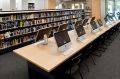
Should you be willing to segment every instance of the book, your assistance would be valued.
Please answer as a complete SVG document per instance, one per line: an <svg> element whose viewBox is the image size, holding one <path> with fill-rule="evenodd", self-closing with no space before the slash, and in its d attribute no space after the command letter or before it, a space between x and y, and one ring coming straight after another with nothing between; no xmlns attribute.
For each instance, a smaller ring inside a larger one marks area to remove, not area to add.
<svg viewBox="0 0 120 79"><path fill-rule="evenodd" d="M21 19L20 23L20 27L23 27L23 23Z"/></svg>

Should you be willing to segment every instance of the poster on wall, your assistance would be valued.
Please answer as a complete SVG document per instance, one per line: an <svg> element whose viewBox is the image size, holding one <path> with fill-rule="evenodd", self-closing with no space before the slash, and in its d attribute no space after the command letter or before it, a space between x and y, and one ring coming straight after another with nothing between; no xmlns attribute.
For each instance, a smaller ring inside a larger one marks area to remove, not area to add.
<svg viewBox="0 0 120 79"><path fill-rule="evenodd" d="M28 3L28 10L35 10L35 3Z"/></svg>

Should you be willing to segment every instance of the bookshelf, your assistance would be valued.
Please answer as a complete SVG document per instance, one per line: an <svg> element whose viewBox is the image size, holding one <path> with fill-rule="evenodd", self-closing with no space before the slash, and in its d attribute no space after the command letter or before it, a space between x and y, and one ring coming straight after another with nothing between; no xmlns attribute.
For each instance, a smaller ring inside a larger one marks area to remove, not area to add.
<svg viewBox="0 0 120 79"><path fill-rule="evenodd" d="M80 19L84 18L84 15L83 10L80 9L72 10L67 9L63 10L54 10L50 9L52 10L39 10L23 11L6 11L0 12L0 52L6 52L11 51L18 48L31 44L34 42L36 36L37 30L42 29L48 28L50 27L54 27L58 26L63 23L68 23L68 21L73 21L73 22L79 19L80 17Z"/></svg>

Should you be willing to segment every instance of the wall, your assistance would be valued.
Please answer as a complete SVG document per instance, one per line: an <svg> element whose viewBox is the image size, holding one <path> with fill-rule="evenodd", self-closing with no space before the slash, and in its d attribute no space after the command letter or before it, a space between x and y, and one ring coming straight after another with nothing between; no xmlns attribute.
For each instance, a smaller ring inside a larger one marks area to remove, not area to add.
<svg viewBox="0 0 120 79"><path fill-rule="evenodd" d="M71 9L72 8L72 4L75 5L73 4L77 4L81 5L81 3L85 3L85 0L78 0L80 1L76 0L77 1L66 1L61 3L61 2L58 3L57 1L56 4L58 7L58 4L63 4L62 8L65 9Z"/></svg>
<svg viewBox="0 0 120 79"><path fill-rule="evenodd" d="M101 0L101 18L104 18L105 16L105 0Z"/></svg>
<svg viewBox="0 0 120 79"><path fill-rule="evenodd" d="M16 0L16 10L22 10L22 0Z"/></svg>
<svg viewBox="0 0 120 79"><path fill-rule="evenodd" d="M16 10L28 10L28 3L35 3L35 8L36 10L43 9L48 9L48 0L0 0L0 9L1 7L3 11ZM50 4L50 8L53 8L55 6L52 4Z"/></svg>
<svg viewBox="0 0 120 79"><path fill-rule="evenodd" d="M23 10L28 10L28 3L35 3L35 0L22 0L22 7L21 5L22 9Z"/></svg>
<svg viewBox="0 0 120 79"><path fill-rule="evenodd" d="M16 8L16 0L0 0L0 10L2 8L3 11L8 11L17 9Z"/></svg>
<svg viewBox="0 0 120 79"><path fill-rule="evenodd" d="M43 9L48 9L48 0L35 0L35 8L36 10Z"/></svg>
<svg viewBox="0 0 120 79"><path fill-rule="evenodd" d="M101 17L101 0L92 0L92 16L96 17L96 19L100 19Z"/></svg>
<svg viewBox="0 0 120 79"><path fill-rule="evenodd" d="M28 10L28 3L35 3L35 8L36 10L43 9L47 9L48 7L48 0L22 0L22 10Z"/></svg>
<svg viewBox="0 0 120 79"><path fill-rule="evenodd" d="M3 11L10 10L10 0L0 0L1 4L1 7Z"/></svg>
<svg viewBox="0 0 120 79"><path fill-rule="evenodd" d="M10 0L10 10L16 10L16 0Z"/></svg>
<svg viewBox="0 0 120 79"><path fill-rule="evenodd" d="M0 10L2 7L2 0L0 0Z"/></svg>
<svg viewBox="0 0 120 79"><path fill-rule="evenodd" d="M56 0L48 0L48 9L55 9L57 2L56 4Z"/></svg>

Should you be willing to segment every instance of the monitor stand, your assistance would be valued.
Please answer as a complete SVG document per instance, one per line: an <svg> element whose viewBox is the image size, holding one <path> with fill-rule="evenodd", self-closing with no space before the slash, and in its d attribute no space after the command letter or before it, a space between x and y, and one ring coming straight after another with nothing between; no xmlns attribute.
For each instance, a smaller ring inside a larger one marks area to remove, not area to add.
<svg viewBox="0 0 120 79"><path fill-rule="evenodd" d="M114 22L109 21L111 22L107 22L106 25L109 27L111 27L113 23Z"/></svg>
<svg viewBox="0 0 120 79"><path fill-rule="evenodd" d="M94 30L92 30L92 33L96 34L99 30L99 28L98 28Z"/></svg>
<svg viewBox="0 0 120 79"><path fill-rule="evenodd" d="M110 22L106 22L107 25L110 25Z"/></svg>
<svg viewBox="0 0 120 79"><path fill-rule="evenodd" d="M73 51L75 49L71 48L71 42L70 42L66 44L58 48L58 49L62 54L66 56L67 55Z"/></svg>
<svg viewBox="0 0 120 79"><path fill-rule="evenodd" d="M87 24L83 26L86 30L89 26L89 23L85 23Z"/></svg>
<svg viewBox="0 0 120 79"><path fill-rule="evenodd" d="M83 36L77 37L77 41L78 40L82 42L84 39L85 41L85 35L81 35Z"/></svg>
<svg viewBox="0 0 120 79"><path fill-rule="evenodd" d="M36 45L40 45L38 44L43 45L47 45L48 43L48 39L46 34L45 33L43 40L36 43L34 44Z"/></svg>
<svg viewBox="0 0 120 79"><path fill-rule="evenodd" d="M115 18L113 18L113 19L116 24L117 19Z"/></svg>
<svg viewBox="0 0 120 79"><path fill-rule="evenodd" d="M77 37L77 40L83 43L85 43L90 40L88 39L86 39L86 35L81 35L83 36Z"/></svg>
<svg viewBox="0 0 120 79"><path fill-rule="evenodd" d="M101 26L99 27L101 31L102 30L104 29L104 26Z"/></svg>
<svg viewBox="0 0 120 79"><path fill-rule="evenodd" d="M48 43L48 38L46 34L44 36L44 40L43 45L47 45Z"/></svg>

